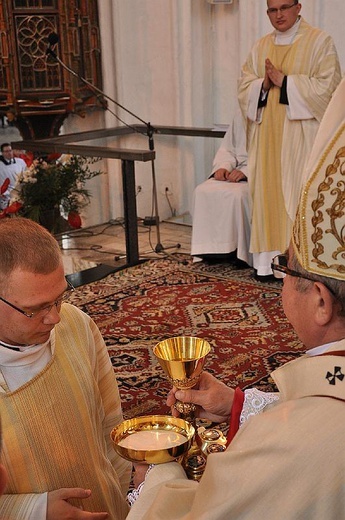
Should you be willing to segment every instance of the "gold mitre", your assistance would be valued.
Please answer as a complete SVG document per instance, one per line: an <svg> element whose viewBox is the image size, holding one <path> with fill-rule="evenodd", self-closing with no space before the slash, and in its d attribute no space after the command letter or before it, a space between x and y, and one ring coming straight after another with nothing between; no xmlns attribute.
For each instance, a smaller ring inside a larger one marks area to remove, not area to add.
<svg viewBox="0 0 345 520"><path fill-rule="evenodd" d="M345 77L334 94L322 120L318 131L305 174L306 182L302 190L292 235L292 241L296 256L301 266L309 272L328 277L345 280Z"/></svg>

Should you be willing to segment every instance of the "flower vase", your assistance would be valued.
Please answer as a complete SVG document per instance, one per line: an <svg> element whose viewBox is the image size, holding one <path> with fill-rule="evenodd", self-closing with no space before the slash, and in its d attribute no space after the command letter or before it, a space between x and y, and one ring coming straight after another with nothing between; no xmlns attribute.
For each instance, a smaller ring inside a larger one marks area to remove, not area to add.
<svg viewBox="0 0 345 520"><path fill-rule="evenodd" d="M51 209L40 210L39 216L39 220L40 224L53 234L63 232L71 229L67 221L61 215L59 207L55 207Z"/></svg>

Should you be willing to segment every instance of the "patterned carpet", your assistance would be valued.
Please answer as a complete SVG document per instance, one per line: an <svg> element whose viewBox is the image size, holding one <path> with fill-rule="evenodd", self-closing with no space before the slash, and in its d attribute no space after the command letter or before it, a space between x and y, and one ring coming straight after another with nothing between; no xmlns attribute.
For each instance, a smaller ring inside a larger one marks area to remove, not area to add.
<svg viewBox="0 0 345 520"><path fill-rule="evenodd" d="M303 348L284 315L280 300L281 286L278 282L262 284L253 279L253 269L238 269L230 263L213 264L199 263L193 264L189 256L179 254L166 259L151 260L140 265L110 275L102 280L79 288L72 297L73 302L91 316L98 325L105 339L119 383L125 418L154 413L169 413L165 403L165 397L170 386L152 353L152 347L158 342L169 337L184 335L203 337L211 343L212 351L206 359L206 369L230 385L246 388L254 385L264 390L274 390L274 385L268 374L278 366L301 355Z"/></svg>

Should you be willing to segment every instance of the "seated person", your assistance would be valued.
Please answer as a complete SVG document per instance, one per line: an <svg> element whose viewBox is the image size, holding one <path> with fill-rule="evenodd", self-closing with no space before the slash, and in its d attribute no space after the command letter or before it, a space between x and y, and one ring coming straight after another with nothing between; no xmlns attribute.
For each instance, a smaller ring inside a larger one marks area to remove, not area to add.
<svg viewBox="0 0 345 520"><path fill-rule="evenodd" d="M191 255L194 256L194 261L200 261L203 256L213 255L217 256L231 253L236 251L237 258L252 266L252 256L249 252L250 236L251 206L247 178L247 164L246 139L241 115L239 110L225 135L221 145L214 158L212 173L209 179L197 186L194 192L192 215L193 221L191 245Z"/></svg>
<svg viewBox="0 0 345 520"><path fill-rule="evenodd" d="M10 194L15 186L18 175L25 170L27 166L25 161L19 157L15 157L10 143L4 143L1 145L0 166L0 189L7 178L9 180L9 184L6 190L0 196L0 210L5 208L9 205L10 201Z"/></svg>

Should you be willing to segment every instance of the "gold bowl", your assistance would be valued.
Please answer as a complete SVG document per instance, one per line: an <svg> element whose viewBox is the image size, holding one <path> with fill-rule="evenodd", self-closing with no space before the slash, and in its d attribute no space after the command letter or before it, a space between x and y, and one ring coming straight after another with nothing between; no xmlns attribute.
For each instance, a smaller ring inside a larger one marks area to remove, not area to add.
<svg viewBox="0 0 345 520"><path fill-rule="evenodd" d="M190 448L192 444L195 431L193 426L188 422L180 418L162 415L151 415L126 420L111 430L111 437L115 451L122 457L132 462L137 463L158 464L173 461L186 453Z"/></svg>

